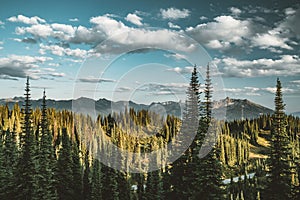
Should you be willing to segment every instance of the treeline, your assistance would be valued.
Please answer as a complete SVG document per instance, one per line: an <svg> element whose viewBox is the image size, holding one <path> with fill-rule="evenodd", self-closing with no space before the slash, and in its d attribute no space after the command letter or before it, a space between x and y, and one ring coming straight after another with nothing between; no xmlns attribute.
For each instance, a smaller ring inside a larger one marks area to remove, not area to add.
<svg viewBox="0 0 300 200"><path fill-rule="evenodd" d="M21 110L17 103L11 110L6 106L0 106L0 186L0 199L176 199L299 199L299 130L300 126L299 118L284 115L280 81L277 84L275 115L263 115L257 119L241 120L230 122L218 121L212 118L212 86L208 66L203 95L199 90L200 85L196 68L194 67L187 93L186 105L182 119L172 116L160 116L153 112L144 110L138 111L127 109L122 113L113 113L107 116L99 116L94 120L90 117L66 111L58 111L46 107L46 97L44 92L41 109L31 110L29 80L27 80L25 91L25 103ZM253 146L258 147L262 136L271 144L264 151L265 158L251 157L250 152ZM179 158L173 162L168 161L176 149L184 149ZM185 150L184 143L187 137L194 137L190 144ZM162 149L154 159L149 157L149 153ZM199 158L199 151L207 149L205 157ZM231 179L229 184L222 181L227 178ZM240 177L236 183L232 178L236 176ZM172 143L173 151L166 147ZM117 150L123 152L118 155ZM159 169L153 171L149 169Z"/></svg>

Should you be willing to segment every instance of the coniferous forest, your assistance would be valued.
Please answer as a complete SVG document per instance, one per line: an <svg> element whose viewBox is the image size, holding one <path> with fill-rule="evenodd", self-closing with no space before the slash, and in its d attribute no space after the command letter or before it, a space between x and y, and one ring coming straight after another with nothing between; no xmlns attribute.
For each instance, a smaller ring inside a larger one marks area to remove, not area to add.
<svg viewBox="0 0 300 200"><path fill-rule="evenodd" d="M186 95L185 109L181 119L175 116L160 116L153 111L128 109L120 113L112 113L108 115L99 115L95 120L86 115L73 113L68 110L57 110L47 107L46 91L41 95L42 101L40 108L32 109L30 81L27 77L25 88L25 101L23 106L16 105L11 109L6 105L0 106L0 199L20 199L101 200L117 199L124 200L193 199L197 200L226 199L234 200L243 199L255 200L262 199L282 200L287 199L300 199L300 118L286 115L282 92L282 86L280 80L274 80L277 89L274 98L274 113L270 115L263 115L254 119L245 119L230 121L213 119L212 104L213 91L209 65L204 83L199 82L196 65L190 77L190 82ZM195 129L196 134L187 149L173 162L169 162L169 151L161 151L154 160L149 161L148 153L162 148L171 143L180 148L185 137L189 137ZM131 152L124 157L114 153L113 146ZM207 143L211 148L205 157L199 158L199 152ZM104 164L102 156L110 157L109 161ZM204 91L200 92L200 84L204 86ZM156 129L158 123L162 125L160 129ZM115 169L115 165L120 166L120 170ZM209 131L212 137L206 137ZM156 170L146 170L152 168Z"/></svg>

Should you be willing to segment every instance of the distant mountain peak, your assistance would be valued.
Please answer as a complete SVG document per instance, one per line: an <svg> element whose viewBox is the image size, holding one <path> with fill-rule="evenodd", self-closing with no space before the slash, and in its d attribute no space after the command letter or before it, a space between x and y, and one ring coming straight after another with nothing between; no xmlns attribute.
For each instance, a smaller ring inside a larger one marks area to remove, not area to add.
<svg viewBox="0 0 300 200"><path fill-rule="evenodd" d="M132 108L136 110L146 109L147 110L154 110L155 112L157 106L163 108L166 114L168 114L180 117L185 103L179 102L168 101L164 102L153 102L149 105L136 103L132 101L113 101L103 98L98 99L96 101L90 98L85 97L81 97L73 101L71 100L59 100L47 99L47 106L50 108L54 108L60 110L72 110L72 104L77 102L80 105L84 105L90 102L95 105L95 110L97 114L106 115L112 112L112 110L115 112L124 112L125 107ZM214 101L212 105L213 109L213 113L216 118L221 119L225 119L231 121L236 119L249 118L256 118L263 114L273 113L273 110L260 105L246 99L236 99L228 97L224 99ZM0 104L4 105L7 104L11 109L15 103L18 103L21 107L24 100L24 97L13 97L15 98L0 99ZM33 100L31 101L33 108L40 107L40 100Z"/></svg>

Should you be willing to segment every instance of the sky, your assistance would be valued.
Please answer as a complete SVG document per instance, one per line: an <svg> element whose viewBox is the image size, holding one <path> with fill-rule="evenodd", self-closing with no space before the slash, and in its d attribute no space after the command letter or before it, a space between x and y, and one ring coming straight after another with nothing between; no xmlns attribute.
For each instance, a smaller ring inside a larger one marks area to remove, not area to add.
<svg viewBox="0 0 300 200"><path fill-rule="evenodd" d="M21 1L13 0L1 0L0 15L0 98L10 98L23 95L26 75L30 77L33 99L41 98L43 88L47 93L47 98L56 99L74 99L82 96L96 99L103 98L114 100L130 100L140 103L148 103L161 101L184 101L192 67L196 65L200 73L200 82L203 88L206 66L210 65L215 100L227 97L251 100L270 108L274 107L274 94L277 76L281 79L287 112L300 111L299 99L300 95L300 44L300 4L295 1L268 0L222 1L198 1L194 0L178 1L142 1L132 0L122 1L112 0L108 1L92 0L79 1L59 0L46 1L34 0Z"/></svg>

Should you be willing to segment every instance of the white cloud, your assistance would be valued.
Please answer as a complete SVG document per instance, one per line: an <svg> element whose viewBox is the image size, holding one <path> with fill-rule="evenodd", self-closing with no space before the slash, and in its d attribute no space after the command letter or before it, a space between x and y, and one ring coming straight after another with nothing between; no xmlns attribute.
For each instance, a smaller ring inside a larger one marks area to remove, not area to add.
<svg viewBox="0 0 300 200"><path fill-rule="evenodd" d="M0 20L0 25L4 25L5 23L4 22Z"/></svg>
<svg viewBox="0 0 300 200"><path fill-rule="evenodd" d="M33 25L30 27L17 27L16 29L16 33L20 35L22 35L26 33L29 33L37 37L44 38L51 36L53 33L53 31L50 25L46 24L35 24L37 25Z"/></svg>
<svg viewBox="0 0 300 200"><path fill-rule="evenodd" d="M291 81L291 83L298 84L300 84L300 80L293 80L295 81Z"/></svg>
<svg viewBox="0 0 300 200"><path fill-rule="evenodd" d="M14 78L23 78L27 76L29 76L36 79L39 78L39 64L42 64L47 61L53 60L53 59L49 57L33 56L31 56L9 55L11 56L0 58L0 74L3 76Z"/></svg>
<svg viewBox="0 0 300 200"><path fill-rule="evenodd" d="M287 8L285 11L286 15L287 15L285 19L278 25L278 29L282 34L287 36L290 37L294 37L298 39L300 38L300 28L299 24L300 18L300 8L299 8L296 10L295 10L291 8Z"/></svg>
<svg viewBox="0 0 300 200"><path fill-rule="evenodd" d="M235 15L239 15L243 12L238 8L234 7L232 7L229 9L232 14Z"/></svg>
<svg viewBox="0 0 300 200"><path fill-rule="evenodd" d="M136 28L127 26L122 22L114 19L106 15L102 16L93 17L89 20L93 27L89 28L83 26L73 27L70 25L54 23L52 24L38 24L27 27L16 27L16 33L20 35L31 34L33 38L37 39L54 38L59 40L64 43L87 44L92 45L98 53L118 53L126 51L131 51L143 48L158 48L176 50L187 52L189 52L195 49L195 45L191 41L186 38L181 36L179 32L166 29L154 29L156 30L141 28ZM57 47L58 51L56 53L61 55L59 48Z"/></svg>
<svg viewBox="0 0 300 200"><path fill-rule="evenodd" d="M135 14L130 13L125 17L125 21L126 20L138 26L142 26L144 24L141 22L142 20L143 19Z"/></svg>
<svg viewBox="0 0 300 200"><path fill-rule="evenodd" d="M253 25L251 21L247 20L242 20L236 19L231 16L219 16L214 18L214 22L211 22L200 24L195 27L190 27L186 29L186 32L198 41L206 46L210 48L218 49L222 49L227 48L233 44L238 46L244 44L245 38L249 38L253 33L252 27Z"/></svg>
<svg viewBox="0 0 300 200"><path fill-rule="evenodd" d="M254 46L258 46L262 48L277 47L285 49L292 50L293 48L286 43L288 40L288 38L284 38L279 35L281 34L277 32L273 30L274 31L270 31L267 33L261 34L257 34L252 40L252 42Z"/></svg>
<svg viewBox="0 0 300 200"><path fill-rule="evenodd" d="M165 57L169 58L173 58L177 60L187 59L188 58L184 55L177 53L171 53L173 54L169 53L171 54L164 54Z"/></svg>
<svg viewBox="0 0 300 200"><path fill-rule="evenodd" d="M75 57L82 58L86 57L88 52L85 50L84 50L77 48L76 49L64 48L58 45L48 45L40 44L40 53L45 55L46 51L50 51L53 54L59 56L63 56L65 55Z"/></svg>
<svg viewBox="0 0 300 200"><path fill-rule="evenodd" d="M286 8L285 10L285 14L288 15L294 15L296 12L297 11L293 8Z"/></svg>
<svg viewBox="0 0 300 200"><path fill-rule="evenodd" d="M61 65L58 63L50 63L47 65L55 67L59 67ZM51 69L52 69L52 68L51 67Z"/></svg>
<svg viewBox="0 0 300 200"><path fill-rule="evenodd" d="M267 59L265 58L253 60L238 60L235 58L230 58L230 57L219 59L214 59L213 63L220 67L221 72L223 72L224 76L233 77L252 77L267 76L271 76L300 75L300 71L299 67L300 63L300 58L296 55L283 55L278 59Z"/></svg>
<svg viewBox="0 0 300 200"><path fill-rule="evenodd" d="M116 82L115 80L111 79L102 78L98 78L90 76L88 77L81 78L78 80L79 82L92 83L107 82Z"/></svg>
<svg viewBox="0 0 300 200"><path fill-rule="evenodd" d="M54 23L52 24L51 25L51 26L54 31L58 31L58 33L61 32L61 33L71 35L71 36L75 34L76 28L72 27L74 26L63 24Z"/></svg>
<svg viewBox="0 0 300 200"><path fill-rule="evenodd" d="M36 24L43 23L47 22L43 19L37 16L32 17L28 17L21 15L17 15L19 16L13 16L7 19L8 21L13 22L18 22L28 24L33 24L31 25Z"/></svg>
<svg viewBox="0 0 300 200"><path fill-rule="evenodd" d="M167 69L167 71L169 71L185 74L191 74L193 70L193 67L191 66L187 66L183 68L182 67L178 67L172 68Z"/></svg>
<svg viewBox="0 0 300 200"><path fill-rule="evenodd" d="M200 20L204 21L203 20L209 19L205 16L201 16L200 19Z"/></svg>
<svg viewBox="0 0 300 200"><path fill-rule="evenodd" d="M121 22L107 17L99 16L101 17L97 17L91 18L91 23L93 23L97 26L93 29L96 29L100 34L109 38L104 43L100 43L95 49L99 52L108 53L118 53L126 51L130 51L143 48L157 48L177 50L188 52L194 50L195 46L189 41L183 37L177 32L170 30L165 29L155 30L128 27Z"/></svg>
<svg viewBox="0 0 300 200"><path fill-rule="evenodd" d="M265 94L265 93L269 93L274 94L276 91L276 87L267 87L263 88L251 87L242 87L240 88L224 88L223 91L231 94L229 95L232 96L239 96L243 95L250 96L261 96ZM282 91L283 93L287 94L291 94L297 92L296 90L290 88L284 87L283 86Z"/></svg>
<svg viewBox="0 0 300 200"><path fill-rule="evenodd" d="M270 93L275 94L275 93L277 89L276 87L267 87L265 88L261 88L261 91L269 92ZM282 90L282 92L286 94L290 94L296 92L294 89L283 87Z"/></svg>
<svg viewBox="0 0 300 200"><path fill-rule="evenodd" d="M178 29L182 28L178 25L171 23L173 22L168 22L168 24L169 28Z"/></svg>
<svg viewBox="0 0 300 200"><path fill-rule="evenodd" d="M208 47L212 49L226 49L230 47L230 42L226 42L217 40L213 40L209 41L206 45Z"/></svg>
<svg viewBox="0 0 300 200"><path fill-rule="evenodd" d="M74 22L78 22L80 20L77 18L72 18L70 19L69 20L69 21Z"/></svg>
<svg viewBox="0 0 300 200"><path fill-rule="evenodd" d="M170 7L172 8L164 9L160 9L161 14L163 19L168 19L175 20L189 17L190 15L190 11L187 9L181 9L181 10L176 8Z"/></svg>

